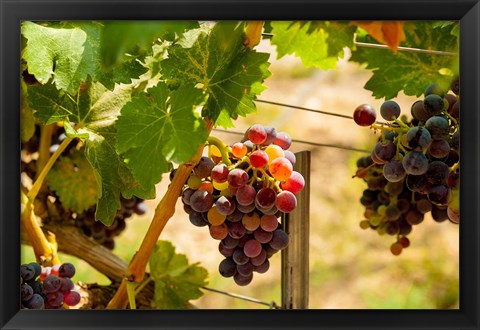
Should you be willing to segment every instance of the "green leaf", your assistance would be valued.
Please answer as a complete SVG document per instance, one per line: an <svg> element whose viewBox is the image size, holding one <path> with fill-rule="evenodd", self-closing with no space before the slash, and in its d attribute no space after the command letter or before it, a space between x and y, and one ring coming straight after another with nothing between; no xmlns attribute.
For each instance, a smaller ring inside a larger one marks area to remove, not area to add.
<svg viewBox="0 0 480 330"><path fill-rule="evenodd" d="M95 178L92 167L88 161L84 156L83 152L72 150L69 156L63 156L58 159L46 177L47 184L55 191L64 207L80 213L95 204L97 199L97 187Z"/></svg>
<svg viewBox="0 0 480 330"><path fill-rule="evenodd" d="M202 115L216 121L222 112L226 112L216 124L226 127L233 126L230 118L235 119L240 115L244 116L249 113L255 113L256 109L253 98L266 88L261 84L269 76L268 67L269 54L261 53L243 47L244 35L242 26L232 22L219 22L211 30L207 30L203 27L197 30L190 31L176 44L170 47L168 58L161 62L162 74L168 80L180 81L186 84L193 84L197 87L201 88L209 95Z"/></svg>
<svg viewBox="0 0 480 330"><path fill-rule="evenodd" d="M74 22L58 23L38 24L26 21L22 23L22 34L27 40L22 57L27 63L28 71L42 84L46 84L51 79L58 89L64 90L74 95L81 83L87 81L87 76L91 76L95 81L99 81L109 89L113 89L115 83L129 83L132 78L137 78L146 70L134 56L125 56L125 60L111 66L107 69L102 67L102 57L105 45L101 43L102 37L105 37L105 29L100 22ZM121 44L121 38L116 38L114 42Z"/></svg>
<svg viewBox="0 0 480 330"><path fill-rule="evenodd" d="M159 83L156 87L150 88L147 92L135 97L121 109L121 115L116 123L117 131L117 149L119 153L124 153L125 161L141 184L145 186L153 185L159 182L162 174L170 170L170 161L181 163L187 161L195 154L199 146L206 141L207 135L204 121L194 113L194 108L202 98L202 92L190 85L184 85L171 93L165 83Z"/></svg>
<svg viewBox="0 0 480 330"><path fill-rule="evenodd" d="M73 94L78 88L81 82L85 81L88 74L95 76L99 69L98 42L101 27L98 23L80 22L69 28L64 28L48 27L26 21L22 23L22 35L28 40L22 56L27 63L29 73L34 75L37 80L42 84L46 84L53 76L53 81L57 87Z"/></svg>
<svg viewBox="0 0 480 330"><path fill-rule="evenodd" d="M160 309L184 309L189 301L201 297L204 293L199 289L207 284L208 271L197 263L189 265L187 257L182 254L176 254L174 246L169 241L159 241L156 246L152 255L149 260L150 270L150 274L154 280L155 286L154 296L152 302L152 307Z"/></svg>
<svg viewBox="0 0 480 330"><path fill-rule="evenodd" d="M94 83L90 80L81 84L76 94L72 96L64 91L58 90L51 84L43 86L33 86L29 88L28 95L36 118L44 123L63 122L72 122L76 124L74 128L66 124L66 131L72 138L77 137L85 141L85 155L93 168L97 184L97 201L96 218L108 226L113 222L116 212L120 207L120 193L127 199L134 195L145 199L154 198L155 191L153 186L143 186L136 180L120 155L116 151L116 135L115 122L120 113L120 109L131 99L132 88L127 85L119 85L111 92L100 83Z"/></svg>
<svg viewBox="0 0 480 330"><path fill-rule="evenodd" d="M323 69L335 69L338 58L344 57L343 47L348 47L353 45L353 36L356 28L345 22L319 22L315 21L307 22L289 22L280 21L271 23L273 37L271 41L277 48L277 56L280 58L288 54L293 54L301 59L303 64L308 67L313 66Z"/></svg>
<svg viewBox="0 0 480 330"><path fill-rule="evenodd" d="M397 53L388 50L359 47L352 54L351 60L360 63L365 63L367 68L372 70L373 76L367 81L365 88L371 91L374 97L388 99L396 97L399 91L403 91L407 95L420 96L429 84L436 83L447 89L453 77L458 71L458 56L450 56L401 51ZM456 25L446 24L435 24L431 22L413 22L405 24L406 41L401 45L414 48L453 52L458 53L457 37L451 34ZM358 41L375 43L368 35Z"/></svg>
<svg viewBox="0 0 480 330"><path fill-rule="evenodd" d="M149 49L155 40L159 38L163 40L173 40L176 35L181 35L185 29L192 29L199 26L197 22L189 21L135 21L131 22L117 21L107 21L103 23L104 27L101 38L101 56L104 67L111 67L112 65L119 64L126 53L134 51L137 49Z"/></svg>

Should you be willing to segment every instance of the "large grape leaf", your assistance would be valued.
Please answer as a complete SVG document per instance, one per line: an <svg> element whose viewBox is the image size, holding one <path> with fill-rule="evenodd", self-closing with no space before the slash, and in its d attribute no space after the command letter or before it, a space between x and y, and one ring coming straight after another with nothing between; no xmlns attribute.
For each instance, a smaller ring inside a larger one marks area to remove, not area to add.
<svg viewBox="0 0 480 330"><path fill-rule="evenodd" d="M458 73L458 56L451 56L402 51L398 51L396 54L389 50L358 47L352 54L351 60L360 63L365 64L367 68L372 70L373 74L364 87L371 91L374 97L390 99L396 97L399 91L403 91L407 95L420 96L428 85L432 83L438 83L447 89L454 74ZM406 41L400 46L430 50L446 51L458 53L458 37L451 33L456 25L435 25L431 22L410 22L405 24ZM358 40L370 43L376 42L368 35Z"/></svg>
<svg viewBox="0 0 480 330"><path fill-rule="evenodd" d="M344 47L349 47L353 46L355 27L345 22L338 22L304 21L296 22L279 21L271 23L273 36L271 41L277 48L277 57L280 58L288 54L293 54L301 59L303 64L308 67L313 66L323 69L335 69L338 58L344 57Z"/></svg>
<svg viewBox="0 0 480 330"><path fill-rule="evenodd" d="M57 194L63 206L79 213L87 209L96 203L97 197L97 185L92 166L84 156L83 152L72 150L69 156L63 156L59 158L49 172L46 178L47 183Z"/></svg>
<svg viewBox="0 0 480 330"><path fill-rule="evenodd" d="M101 27L95 23L90 23L86 22L80 23L82 27L63 28L49 27L27 21L22 23L22 35L27 39L27 43L23 53L23 58L27 63L29 73L34 75L37 80L43 84L47 83L53 75L53 80L57 87L74 94L81 82L85 81L88 75L96 72L99 68L99 57L97 53L98 49L97 45Z"/></svg>
<svg viewBox="0 0 480 330"><path fill-rule="evenodd" d="M150 271L150 276L154 279L155 287L154 296L152 300L152 307L159 309L185 309L188 302L193 299L201 297L204 293L199 289L206 285L208 274L207 270L199 265L199 263L189 264L187 257L184 254L175 254L175 248L169 241L158 241L149 261Z"/></svg>
<svg viewBox="0 0 480 330"><path fill-rule="evenodd" d="M27 41L23 51L22 58L26 61L28 70L42 84L47 84L51 78L57 88L64 90L73 95L83 81L87 81L87 75L100 82L110 89L113 89L115 83L129 83L132 78L136 78L147 70L133 57L128 57L117 65L106 69L102 67L101 37L105 34L103 25L98 22L82 22L48 23L37 24L26 20L21 27L21 32Z"/></svg>
<svg viewBox="0 0 480 330"><path fill-rule="evenodd" d="M154 187L144 187L136 180L122 158L116 153L116 130L114 125L122 107L131 99L131 87L127 85L118 85L112 92L99 83L94 83L90 80L80 85L77 92L73 96L61 90L57 90L54 85L50 84L43 86L30 86L28 93L30 103L36 118L44 123L50 123L59 121L67 123L71 122L75 124L76 133L72 133L70 128L68 135L72 137L78 137L85 141L85 155L93 168L97 184L97 203L96 218L109 226L113 222L116 212L120 207L120 194L127 198L135 195L144 198L153 198L155 194Z"/></svg>
<svg viewBox="0 0 480 330"><path fill-rule="evenodd" d="M202 89L209 95L202 115L227 128L233 126L231 119L236 119L239 115L244 116L249 113L254 113L256 109L253 98L266 88L261 84L269 76L268 65L269 54L256 52L243 46L245 36L242 25L232 22L218 22L210 31L203 28L191 31L179 42L171 47L168 52L168 58L161 62L163 76L169 81L179 81L185 84L193 84ZM220 117L221 111L226 113Z"/></svg>
<svg viewBox="0 0 480 330"><path fill-rule="evenodd" d="M171 93L164 82L135 97L121 109L121 113L116 124L117 132L117 149L119 153L123 153L128 166L142 185L149 186L158 183L161 179L161 175L169 170L171 160L180 163L189 160L196 152L199 146L206 141L207 135L204 121L194 112L194 108L203 97L201 90L195 88L191 85L183 85Z"/></svg>

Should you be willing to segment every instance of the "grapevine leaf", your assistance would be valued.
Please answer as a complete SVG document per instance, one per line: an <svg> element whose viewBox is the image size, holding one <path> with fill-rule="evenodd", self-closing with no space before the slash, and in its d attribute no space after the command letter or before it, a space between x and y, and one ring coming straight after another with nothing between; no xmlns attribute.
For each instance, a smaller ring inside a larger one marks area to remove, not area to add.
<svg viewBox="0 0 480 330"><path fill-rule="evenodd" d="M92 167L88 161L84 156L82 152L73 150L69 156L60 157L51 169L46 178L46 182L57 194L63 206L77 212L81 212L87 209L96 203L97 197L97 187L95 178Z"/></svg>
<svg viewBox="0 0 480 330"><path fill-rule="evenodd" d="M396 54L380 49L358 47L352 54L351 60L360 63L366 63L366 67L372 70L373 76L367 81L365 88L372 91L374 97L390 99L396 97L399 91L403 90L406 95L420 96L430 83L437 83L448 89L453 74L458 73L458 63L455 56L448 56L401 51ZM434 28L430 22L416 22L412 24L405 24L406 40L404 44L407 47L445 51L458 52L457 37L450 33L455 26L448 25L444 27L438 26ZM360 40L371 43L375 41L371 37L365 36Z"/></svg>
<svg viewBox="0 0 480 330"><path fill-rule="evenodd" d="M137 21L133 22L115 21L107 21L103 23L104 27L101 38L101 55L103 66L107 68L120 64L125 54L140 49L149 49L155 40L159 38L163 40L173 40L177 34L181 35L185 29L192 29L199 26L197 22L189 21Z"/></svg>
<svg viewBox="0 0 480 330"><path fill-rule="evenodd" d="M76 23L76 25L68 28L48 27L26 21L22 23L22 35L27 39L27 43L23 53L23 58L27 63L29 73L34 75L40 83L45 84L53 77L53 81L57 87L73 94L78 88L81 82L85 81L88 75L95 76L99 69L98 43L101 26L96 23L82 22Z"/></svg>
<svg viewBox="0 0 480 330"><path fill-rule="evenodd" d="M304 65L308 67L313 66L323 69L335 69L338 58L344 56L343 47L347 47L353 43L353 34L356 29L343 22L288 22L280 21L271 23L273 37L271 41L277 48L277 56L280 58L288 54L293 54L299 57Z"/></svg>
<svg viewBox="0 0 480 330"><path fill-rule="evenodd" d="M119 153L124 153L126 163L140 183L145 186L153 185L161 181L161 175L170 169L169 162L173 161L180 163L189 160L195 153L200 145L205 142L207 135L203 120L194 113L194 107L202 97L201 91L190 85L183 85L171 93L164 82L135 97L121 109L121 115L116 123L117 131L117 149Z"/></svg>
<svg viewBox="0 0 480 330"><path fill-rule="evenodd" d="M150 272L155 284L155 290L152 304L154 308L163 309L184 309L189 301L201 297L204 293L199 289L206 285L208 274L207 270L199 265L199 263L189 264L187 257L185 255L175 253L175 248L169 241L159 241L156 246L149 261L150 268Z"/></svg>
<svg viewBox="0 0 480 330"><path fill-rule="evenodd" d="M231 22L219 22L208 32L203 28L190 32L178 43L169 48L169 57L161 62L163 76L169 80L178 80L189 85L193 83L204 90L209 95L202 115L216 121L221 112L228 113L228 117L223 115L222 120L215 123L228 128L232 125L230 118L235 119L240 115L242 116L257 111L253 102L254 97L264 90L263 80L269 76L268 67L268 61L269 55L265 53L260 53L244 47L244 33L242 28Z"/></svg>
<svg viewBox="0 0 480 330"><path fill-rule="evenodd" d="M69 137L77 137L85 141L85 156L93 167L97 185L97 201L96 218L108 226L113 222L116 212L120 207L120 194L127 198L135 195L144 198L153 198L155 194L153 186L142 186L134 177L122 158L116 153L116 130L114 125L122 107L131 99L132 88L127 85L119 85L111 92L100 83L93 83L90 79L79 86L77 93L73 96L62 90L57 90L54 85L34 86L30 87L28 95L36 118L45 123L51 123L59 121L66 123L65 127ZM75 128L69 126L69 122L75 123Z"/></svg>

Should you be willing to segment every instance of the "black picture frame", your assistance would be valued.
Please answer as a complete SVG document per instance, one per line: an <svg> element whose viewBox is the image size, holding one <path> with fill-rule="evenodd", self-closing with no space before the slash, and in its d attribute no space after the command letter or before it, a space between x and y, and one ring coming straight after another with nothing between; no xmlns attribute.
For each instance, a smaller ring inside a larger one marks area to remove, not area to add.
<svg viewBox="0 0 480 330"><path fill-rule="evenodd" d="M461 0L457 1L431 0L414 1L408 0L369 0L365 1L343 0L312 1L304 0L180 0L158 1L150 0L100 1L30 0L0 0L1 50L0 172L0 247L0 283L1 329L241 329L265 329L270 328L305 329L479 329L479 278L479 221L480 115L480 5L478 0ZM20 21L25 20L145 20L149 19L220 20L234 19L239 20L310 20L314 19L357 20L460 20L460 80L462 92L461 103L462 112L461 157L462 164L461 181L461 206L463 222L460 227L460 306L458 310L185 310L178 311L144 310L86 310L46 311L20 310L18 283L20 254L20 230L18 220L20 216L20 171L19 152L20 148L19 87Z"/></svg>

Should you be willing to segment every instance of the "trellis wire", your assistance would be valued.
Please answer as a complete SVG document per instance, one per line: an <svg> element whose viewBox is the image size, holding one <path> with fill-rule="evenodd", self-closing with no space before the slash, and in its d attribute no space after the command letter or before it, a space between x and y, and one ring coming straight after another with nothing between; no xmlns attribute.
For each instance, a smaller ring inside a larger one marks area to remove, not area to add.
<svg viewBox="0 0 480 330"><path fill-rule="evenodd" d="M259 304L269 306L271 310L272 309L281 309L281 307L277 305L274 301L270 302L270 303L262 301L258 299L241 295L220 290L207 287L202 287L202 289L213 292L221 294L237 299L239 299Z"/></svg>
<svg viewBox="0 0 480 330"><path fill-rule="evenodd" d="M397 49L399 51L422 53L432 55L450 56L454 56L458 54L451 52L441 51L416 48L400 46L398 46ZM354 45L361 47L369 48L382 49L390 49L389 46L381 44L377 44L361 42L356 42L358 41L354 40ZM262 33L262 36L266 37L271 38L274 36L272 33Z"/></svg>

